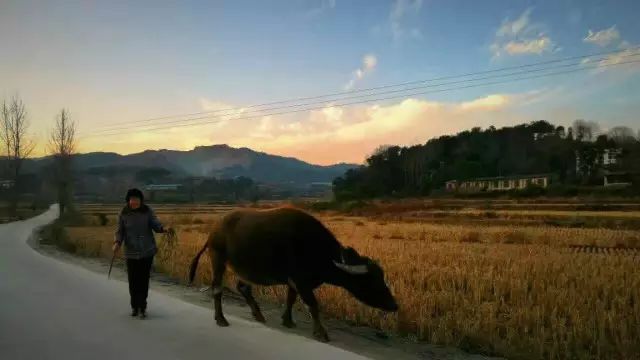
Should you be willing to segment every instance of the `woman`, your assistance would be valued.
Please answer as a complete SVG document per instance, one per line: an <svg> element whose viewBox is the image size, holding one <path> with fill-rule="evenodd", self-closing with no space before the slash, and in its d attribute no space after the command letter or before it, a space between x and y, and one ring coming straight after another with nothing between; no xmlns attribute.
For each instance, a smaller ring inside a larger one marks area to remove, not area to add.
<svg viewBox="0 0 640 360"><path fill-rule="evenodd" d="M143 193L138 189L127 190L126 203L119 216L117 229L115 233L115 239L112 250L116 253L121 245L125 243L125 252L132 311L131 316L139 316L144 319L146 315L147 301L151 265L157 249L153 232L159 233L172 232L171 228L165 230L151 208L144 203Z"/></svg>

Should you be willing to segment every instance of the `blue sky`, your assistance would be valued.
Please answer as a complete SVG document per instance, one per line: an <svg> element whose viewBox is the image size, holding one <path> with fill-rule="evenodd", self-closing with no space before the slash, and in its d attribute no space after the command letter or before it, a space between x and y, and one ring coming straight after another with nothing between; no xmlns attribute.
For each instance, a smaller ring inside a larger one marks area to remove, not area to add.
<svg viewBox="0 0 640 360"><path fill-rule="evenodd" d="M6 98L18 92L27 103L34 137L44 139L58 109L66 106L80 123L80 132L88 133L105 124L229 107L239 107L262 102L446 76L629 47L628 54L633 55L640 44L640 1L461 1L359 1L139 1L1 1L0 6L0 42L2 46L0 65L0 96ZM427 95L343 109L329 108L313 113L226 122L222 124L151 133L132 130L132 135L82 140L81 151L103 150L129 152L150 148L188 149L194 146L223 142L302 158L312 162L360 161L377 146L386 143L412 144L472 126L505 125L545 118L555 123L568 124L578 117L600 122L604 128L620 124L639 129L640 66L636 64L563 76Z"/></svg>

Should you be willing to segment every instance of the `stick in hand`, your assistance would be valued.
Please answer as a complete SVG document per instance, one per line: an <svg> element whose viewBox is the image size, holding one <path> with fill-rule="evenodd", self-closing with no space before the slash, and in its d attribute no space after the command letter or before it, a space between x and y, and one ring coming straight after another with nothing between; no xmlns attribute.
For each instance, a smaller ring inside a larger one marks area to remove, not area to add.
<svg viewBox="0 0 640 360"><path fill-rule="evenodd" d="M112 247L113 252L108 273L108 278L109 280L110 276L115 258L118 250L120 247L120 245L116 243L115 245L114 243L113 249Z"/></svg>

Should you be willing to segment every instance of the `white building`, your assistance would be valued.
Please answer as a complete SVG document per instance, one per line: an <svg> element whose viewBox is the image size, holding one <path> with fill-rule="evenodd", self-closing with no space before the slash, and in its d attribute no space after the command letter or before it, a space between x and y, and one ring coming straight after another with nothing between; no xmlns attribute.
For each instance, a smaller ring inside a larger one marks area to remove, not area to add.
<svg viewBox="0 0 640 360"><path fill-rule="evenodd" d="M606 168L616 164L619 162L619 159L622 154L622 149L616 148L612 148L608 149L605 149L600 153L596 156L595 165ZM581 174L581 168L582 160L578 152L576 152L576 172Z"/></svg>
<svg viewBox="0 0 640 360"><path fill-rule="evenodd" d="M0 189L8 189L13 188L15 184L13 180L0 180Z"/></svg>
<svg viewBox="0 0 640 360"><path fill-rule="evenodd" d="M144 188L145 191L172 191L179 190L182 186L182 184L149 184L151 185L146 185Z"/></svg>
<svg viewBox="0 0 640 360"><path fill-rule="evenodd" d="M607 166L617 164L618 160L618 159L622 153L622 149L605 149L603 153L601 155L600 162L603 166Z"/></svg>
<svg viewBox="0 0 640 360"><path fill-rule="evenodd" d="M484 178L480 178L461 181L455 180L446 181L446 190L450 192L468 192L497 191L521 190L531 186L536 186L544 188L548 187L551 182L551 175L547 174L539 174L535 175L527 175Z"/></svg>

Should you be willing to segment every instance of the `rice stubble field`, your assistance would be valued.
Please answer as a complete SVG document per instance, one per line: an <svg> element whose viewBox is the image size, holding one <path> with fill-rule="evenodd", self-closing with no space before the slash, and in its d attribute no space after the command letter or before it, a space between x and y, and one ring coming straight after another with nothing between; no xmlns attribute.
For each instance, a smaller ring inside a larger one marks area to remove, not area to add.
<svg viewBox="0 0 640 360"><path fill-rule="evenodd" d="M470 214L487 214L487 210L472 208L453 209L455 222L432 222L427 215L422 219L413 212L396 210L368 215L359 215L330 212L313 212L342 243L378 260L385 270L387 281L401 306L397 314L386 314L359 303L341 288L324 286L317 290L324 315L402 335L415 340L457 347L472 353L503 356L512 359L625 359L640 358L640 242L640 232L631 224L640 223L640 211L583 211L578 215L569 210L523 209L519 206L492 212L482 221ZM209 232L230 207L222 206L159 206L155 209L163 222L177 229L177 239L158 237L159 251L154 268L184 282L192 258L206 240ZM64 227L65 247L84 256L110 257L118 207L92 205L82 207L83 221ZM624 227L576 227L548 225L548 218L572 218L624 218ZM263 300L284 303L286 292L284 287L256 287L257 296ZM197 274L197 283L208 285L211 281L209 258L205 256ZM227 272L226 285L233 289L233 274ZM524 215L534 219L523 225L520 217Z"/></svg>

